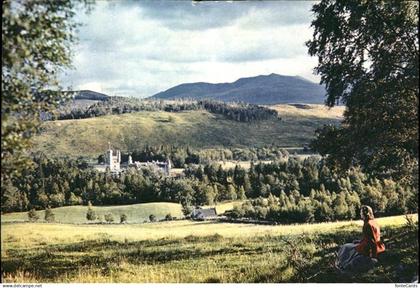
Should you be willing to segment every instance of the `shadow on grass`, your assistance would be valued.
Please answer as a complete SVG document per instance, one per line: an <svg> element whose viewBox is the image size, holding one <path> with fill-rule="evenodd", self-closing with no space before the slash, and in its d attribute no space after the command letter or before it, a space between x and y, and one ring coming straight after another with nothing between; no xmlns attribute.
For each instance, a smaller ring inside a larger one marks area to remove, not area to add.
<svg viewBox="0 0 420 288"><path fill-rule="evenodd" d="M20 272L28 272L41 282L52 282L62 280L64 274L66 279L70 279L81 271L94 270L104 276L109 276L112 272L120 269L121 262L137 265L165 264L174 261L191 261L220 256L252 255L260 255L265 253L280 254L285 256L285 261L281 263L273 263L273 269L265 272L257 271L252 271L243 278L255 283L299 282L320 283L360 283L409 282L418 269L418 242L417 229L401 228L384 229L384 241L387 248L386 252L380 255L378 265L371 271L356 275L348 275L338 274L333 265L335 254L341 244L350 242L360 236L354 231L346 231L318 234L304 234L296 236L277 236L249 238L245 241L226 239L217 234L205 237L188 236L182 239L166 239L125 242L112 241L105 236L101 239L84 241L76 243L51 245L30 249L11 249L7 251L7 256L2 261L2 275L15 275ZM205 282L215 283L224 281L210 274Z"/></svg>
<svg viewBox="0 0 420 288"><path fill-rule="evenodd" d="M173 261L188 261L221 255L225 256L234 255L248 255L264 253L266 249L262 245L238 245L242 243L230 243L224 240L222 236L216 234L205 237L188 236L183 239L174 240L172 239L148 240L124 243L107 239L83 241L78 243L68 244L58 244L24 251L12 249L8 251L8 257L2 260L2 275L12 275L20 271L28 272L40 280L55 281L62 278L64 274L68 279L83 270L90 269L96 270L105 277L118 268L121 263L140 265L164 264ZM212 283L215 279L208 278Z"/></svg>
<svg viewBox="0 0 420 288"><path fill-rule="evenodd" d="M335 256L334 252L338 251L340 245L352 241L355 233L347 230L340 233L334 233L318 235L311 240L317 249L312 255L312 260L302 259L298 260L304 265L299 265L288 263L289 267L294 266L294 273L287 282L331 283L404 283L411 282L417 273L419 267L418 262L418 229L412 229L405 227L401 227L385 230L384 240L387 250L378 256L379 263L372 270L352 275L339 273L334 267ZM254 282L276 282L280 279L285 267L279 267L279 269L266 275L258 275Z"/></svg>

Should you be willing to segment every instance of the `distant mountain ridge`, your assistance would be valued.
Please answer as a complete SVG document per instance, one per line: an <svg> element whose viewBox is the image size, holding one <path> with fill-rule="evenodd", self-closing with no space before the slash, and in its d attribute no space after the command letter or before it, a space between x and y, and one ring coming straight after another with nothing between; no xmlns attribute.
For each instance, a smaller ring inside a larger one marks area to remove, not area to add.
<svg viewBox="0 0 420 288"><path fill-rule="evenodd" d="M104 101L108 99L109 97L108 95L101 93L89 90L80 90L78 91L73 91L75 92L75 96L74 99L77 100L93 100Z"/></svg>
<svg viewBox="0 0 420 288"><path fill-rule="evenodd" d="M326 92L323 86L299 76L286 76L273 73L269 75L261 75L253 77L241 78L231 83L217 83L215 84L203 82L181 84L149 97L153 99L209 99L228 102L235 101L239 101L254 104L279 104L294 103L323 104Z"/></svg>

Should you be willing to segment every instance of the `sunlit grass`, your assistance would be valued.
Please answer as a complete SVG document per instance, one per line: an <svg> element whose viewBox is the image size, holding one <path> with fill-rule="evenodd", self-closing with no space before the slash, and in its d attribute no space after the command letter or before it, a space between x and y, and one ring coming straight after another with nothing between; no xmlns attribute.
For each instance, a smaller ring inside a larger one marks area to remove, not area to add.
<svg viewBox="0 0 420 288"><path fill-rule="evenodd" d="M315 282L365 282L389 282L390 278L399 280L393 273L393 265L405 261L411 274L416 262L418 253L411 242L416 243L418 239L415 231L405 230L406 220L404 216L377 218L387 244L388 256L382 260L384 264L378 268L374 274L360 278L338 278L329 265L332 253L338 246L361 236L361 221L349 221L328 223L272 226L208 222L178 221L138 224L106 225L83 225L38 223L10 223L1 225L3 277L4 282L137 282L169 283L188 282L288 282L305 281L307 275L312 275ZM293 248L288 243L299 243L298 255L308 255L299 260L306 265L303 273L290 263ZM410 216L418 220L418 214Z"/></svg>
<svg viewBox="0 0 420 288"><path fill-rule="evenodd" d="M127 205L103 206L93 206L94 213L104 221L104 215L110 213L114 216L114 223L120 223L120 215L125 214L127 215L127 223L142 223L149 220L151 214L155 215L158 220L164 219L167 214L171 214L171 216L179 218L183 217L181 205L177 203L161 202L155 202L149 203ZM55 216L56 222L63 223L79 224L88 222L86 218L87 206L69 206L65 207L53 208L52 210ZM28 221L28 217L27 212L16 212L14 213L8 213L1 216L1 222L19 222ZM40 217L40 221L42 221L44 216L44 209L36 212ZM94 224L99 221L93 221Z"/></svg>
<svg viewBox="0 0 420 288"><path fill-rule="evenodd" d="M50 121L43 124L40 134L34 138L34 151L46 151L50 155L87 156L95 158L106 150L110 141L114 147L126 151L131 151L142 148L145 144L154 145L170 144L177 145L186 145L199 148L222 147L252 147L275 144L283 147L304 145L313 137L315 129L327 123L338 123L337 112L315 108L316 112L309 114L306 109L287 108L287 111L280 110L280 116L283 120L274 120L260 121L253 123L244 123L230 120L220 115L215 115L205 111L189 111L176 113L159 111L155 112L142 112L117 115L110 115L93 118L73 120ZM77 134L77 142L73 136Z"/></svg>

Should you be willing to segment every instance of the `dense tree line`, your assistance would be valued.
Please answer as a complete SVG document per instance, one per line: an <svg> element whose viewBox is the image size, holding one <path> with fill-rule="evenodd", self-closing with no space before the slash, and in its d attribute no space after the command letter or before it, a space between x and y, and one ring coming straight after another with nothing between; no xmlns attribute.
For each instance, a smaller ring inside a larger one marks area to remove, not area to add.
<svg viewBox="0 0 420 288"><path fill-rule="evenodd" d="M192 164L208 164L215 161L246 161L269 160L273 160L287 157L290 153L285 149L274 145L270 146L250 148L222 148L198 149L187 146L163 145L156 146L146 145L140 150L135 150L129 153L122 152L122 162L128 162L128 156L131 155L133 161L147 162L148 161L163 161L170 160L173 168L184 168L185 165ZM98 163L103 163L105 160L105 154L98 155Z"/></svg>
<svg viewBox="0 0 420 288"><path fill-rule="evenodd" d="M391 179L378 179L362 173L359 169L353 168L340 175L335 173L321 160L314 158L308 158L302 161L292 158L287 161L268 164L261 163L251 166L250 170L246 171L238 167L225 171L212 165L187 170L187 175L192 174L203 182L224 187L225 198L230 199L245 198L252 199L234 210L229 216L236 218L248 218L275 221L284 223L339 220L359 218L358 211L361 204L372 206L378 216L401 214L409 211L414 213L417 209L417 199L418 191L416 187L402 186Z"/></svg>
<svg viewBox="0 0 420 288"><path fill-rule="evenodd" d="M6 183L2 197L2 212L25 211L32 209L41 209L72 205L110 205L165 201L181 203L187 213L194 206L209 205L228 200L251 199L229 213L230 217L259 219L280 222L304 222L349 219L358 218L357 212L361 204L371 205L378 216L398 214L417 210L417 188L406 186L402 186L391 179L377 179L363 173L359 169L353 168L340 175L335 173L326 166L323 160L311 157L302 161L293 158L268 164L252 164L249 171L237 166L233 169L224 170L220 165L213 164L189 166L185 171L185 176L178 178L166 177L160 173L149 169L137 170L129 170L118 177L112 176L109 172L101 173L89 167L81 161L61 159L49 159L43 156L37 156L34 160L36 167L26 170L24 176L11 183Z"/></svg>
<svg viewBox="0 0 420 288"><path fill-rule="evenodd" d="M113 96L104 101L99 101L87 107L73 107L70 103L60 108L60 109L52 119L56 119L60 120L67 119L78 119L96 117L106 115L132 113L142 111L155 111L178 112L184 111L199 110L203 109L215 114L223 115L227 118L236 121L247 122L271 119L278 119L277 111L261 106L243 103L229 103L206 100L193 101L193 100L158 101L154 100L145 100L133 98Z"/></svg>

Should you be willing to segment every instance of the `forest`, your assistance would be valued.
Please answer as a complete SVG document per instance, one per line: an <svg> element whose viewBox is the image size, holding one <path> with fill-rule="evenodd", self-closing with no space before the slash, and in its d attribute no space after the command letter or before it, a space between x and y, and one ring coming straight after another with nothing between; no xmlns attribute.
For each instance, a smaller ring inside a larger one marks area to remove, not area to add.
<svg viewBox="0 0 420 288"><path fill-rule="evenodd" d="M232 169L223 169L219 164L189 165L185 170L185 177L166 177L159 172L150 169L128 170L119 177L114 176L110 173L100 173L92 168L85 162L79 160L53 159L38 155L33 159L37 166L26 170L24 176L12 182L5 182L2 198L2 212L25 211L32 209L42 209L73 205L86 205L90 202L94 205L115 205L167 201L183 204L186 217L194 206L209 205L224 201L235 200L245 200L241 206L236 207L225 215L233 219L241 218L265 220L281 223L315 222L336 220L355 219L359 217L357 213L361 203L372 206L378 216L393 215L417 211L417 189L408 185L402 185L390 179L378 179L369 175L354 167L343 173L337 173L329 168L323 159L312 157L301 160L290 158L286 161L276 161L269 164L259 163L252 163L249 171L238 166Z"/></svg>
<svg viewBox="0 0 420 288"><path fill-rule="evenodd" d="M229 119L236 121L245 122L257 121L271 119L277 119L278 115L277 111L261 106L244 103L228 103L211 100L201 100L197 101L191 100L176 100L172 101L154 100L144 100L136 98L113 96L103 101L99 101L87 107L78 107L72 104L72 100L63 105L56 113L51 114L44 119L53 120L78 119L97 117L105 115L109 115L129 113L144 111L155 111L178 112L193 110L206 110L212 113L223 115Z"/></svg>

